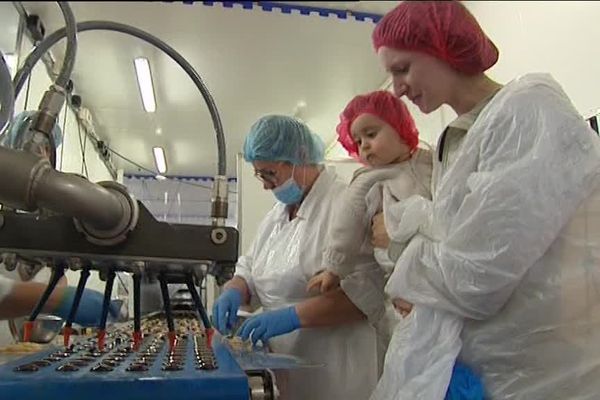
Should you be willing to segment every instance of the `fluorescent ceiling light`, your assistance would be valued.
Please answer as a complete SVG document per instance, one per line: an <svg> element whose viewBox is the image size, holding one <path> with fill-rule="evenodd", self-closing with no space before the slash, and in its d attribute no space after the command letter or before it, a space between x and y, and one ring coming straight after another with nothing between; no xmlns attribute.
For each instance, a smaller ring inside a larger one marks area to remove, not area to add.
<svg viewBox="0 0 600 400"><path fill-rule="evenodd" d="M13 53L7 53L3 55L5 61L9 69L12 78L13 77L14 77L17 71L17 55Z"/></svg>
<svg viewBox="0 0 600 400"><path fill-rule="evenodd" d="M138 85L142 99L143 104L145 111L151 113L156 111L156 105L155 96L149 62L147 58L135 58L134 63L137 77Z"/></svg>
<svg viewBox="0 0 600 400"><path fill-rule="evenodd" d="M160 174L165 174L167 170L167 166L165 154L164 149L161 147L153 147L153 152L156 166Z"/></svg>

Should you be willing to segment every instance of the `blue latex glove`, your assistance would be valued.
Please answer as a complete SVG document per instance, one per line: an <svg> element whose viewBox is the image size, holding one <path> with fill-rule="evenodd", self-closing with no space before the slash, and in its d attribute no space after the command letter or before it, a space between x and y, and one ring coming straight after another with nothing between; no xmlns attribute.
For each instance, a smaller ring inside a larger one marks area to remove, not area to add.
<svg viewBox="0 0 600 400"><path fill-rule="evenodd" d="M247 340L250 336L254 345L260 340L264 344L272 337L277 336L291 332L301 327L300 321L294 306L282 309L265 312L249 319L244 322L240 329L240 335L243 340Z"/></svg>
<svg viewBox="0 0 600 400"><path fill-rule="evenodd" d="M229 288L222 293L215 302L213 308L213 322L219 332L224 335L230 332L234 327L237 321L237 313L242 301L242 293L237 289L233 288Z"/></svg>
<svg viewBox="0 0 600 400"><path fill-rule="evenodd" d="M479 377L468 367L460 362L456 362L453 371L451 379L445 399L446 400L484 400L484 390L483 385Z"/></svg>
<svg viewBox="0 0 600 400"><path fill-rule="evenodd" d="M97 291L89 289L85 289L82 295L76 315L73 322L85 327L92 327L99 326L100 323L104 294ZM66 320L70 312L75 296L76 288L68 286L64 289L61 300L56 308L51 313ZM115 302L111 302L109 308L109 317L116 319L119 314L119 310Z"/></svg>

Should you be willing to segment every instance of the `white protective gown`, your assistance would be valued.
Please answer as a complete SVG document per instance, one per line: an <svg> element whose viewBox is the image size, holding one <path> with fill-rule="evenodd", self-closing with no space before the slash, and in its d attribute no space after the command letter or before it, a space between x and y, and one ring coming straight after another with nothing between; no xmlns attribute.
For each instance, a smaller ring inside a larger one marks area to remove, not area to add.
<svg viewBox="0 0 600 400"><path fill-rule="evenodd" d="M400 258L386 288L391 297L401 297L411 302L450 311L466 318L461 337L463 345L459 358L482 375L488 399L517 400L597 399L600 395L600 140L577 112L559 85L547 74L530 74L517 79L503 87L483 110L466 135L445 138L442 164L434 175L434 201L430 204L431 232L416 234ZM416 204L414 215L423 214Z"/></svg>
<svg viewBox="0 0 600 400"><path fill-rule="evenodd" d="M272 310L297 304L307 298L306 286L311 277L321 268L321 260L328 226L336 201L346 186L331 169L325 169L321 173L299 209L296 218L290 221L286 207L279 203L267 214L247 255L239 258L235 273L246 281L252 295L257 297L265 310ZM378 375L375 330L366 321L336 327L303 329L271 339L269 343L273 351L295 355L317 363L327 364L324 368L295 370L277 376L283 400L367 400L376 384ZM376 263L368 262L360 266L357 271L342 282L342 288L351 300L371 317L379 320L383 312L383 273Z"/></svg>
<svg viewBox="0 0 600 400"><path fill-rule="evenodd" d="M10 279L3 276L0 276L0 304L8 294L10 294L14 284L14 281ZM4 267L3 264L2 267Z"/></svg>
<svg viewBox="0 0 600 400"><path fill-rule="evenodd" d="M461 349L462 343L460 338L463 327L463 317L445 310L414 303L411 313L394 327L386 354L384 371L370 400L411 400L416 399L443 400L446 396L456 359ZM394 252L399 256L387 258L391 260L397 260L410 241L418 232L431 238L431 203L422 197L414 196L400 203L392 203L384 209L385 224L391 243L388 252L391 257ZM443 136L464 136L483 109L491 101L496 91L468 112L455 119L446 129Z"/></svg>

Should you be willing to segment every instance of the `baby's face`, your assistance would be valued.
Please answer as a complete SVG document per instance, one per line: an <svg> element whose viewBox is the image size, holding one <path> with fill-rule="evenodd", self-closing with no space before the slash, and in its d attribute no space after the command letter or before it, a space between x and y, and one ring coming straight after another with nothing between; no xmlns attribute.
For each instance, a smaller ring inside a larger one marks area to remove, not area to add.
<svg viewBox="0 0 600 400"><path fill-rule="evenodd" d="M362 114L354 120L351 126L351 134L359 150L359 156L362 162L373 167L402 162L410 158L410 149L391 126L380 118L371 114Z"/></svg>

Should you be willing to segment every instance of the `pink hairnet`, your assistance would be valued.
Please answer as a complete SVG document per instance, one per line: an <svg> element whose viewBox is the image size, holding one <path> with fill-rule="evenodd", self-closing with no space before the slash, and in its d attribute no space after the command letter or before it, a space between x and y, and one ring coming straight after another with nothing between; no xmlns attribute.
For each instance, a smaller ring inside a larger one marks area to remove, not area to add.
<svg viewBox="0 0 600 400"><path fill-rule="evenodd" d="M403 1L400 5L384 16L377 25L372 36L373 44L376 50L383 46L395 49L423 52L446 62L455 69L466 74L473 75L484 72L496 63L498 59L498 50L492 41L485 34L472 14L459 1Z"/></svg>
<svg viewBox="0 0 600 400"><path fill-rule="evenodd" d="M340 115L340 122L336 128L338 135L338 140L353 158L358 158L358 147L351 134L351 126L355 119L361 115L366 113L374 115L380 118L391 126L412 151L418 146L418 132L413 119L403 101L398 98L388 91L376 91L368 94L356 96L349 103Z"/></svg>

